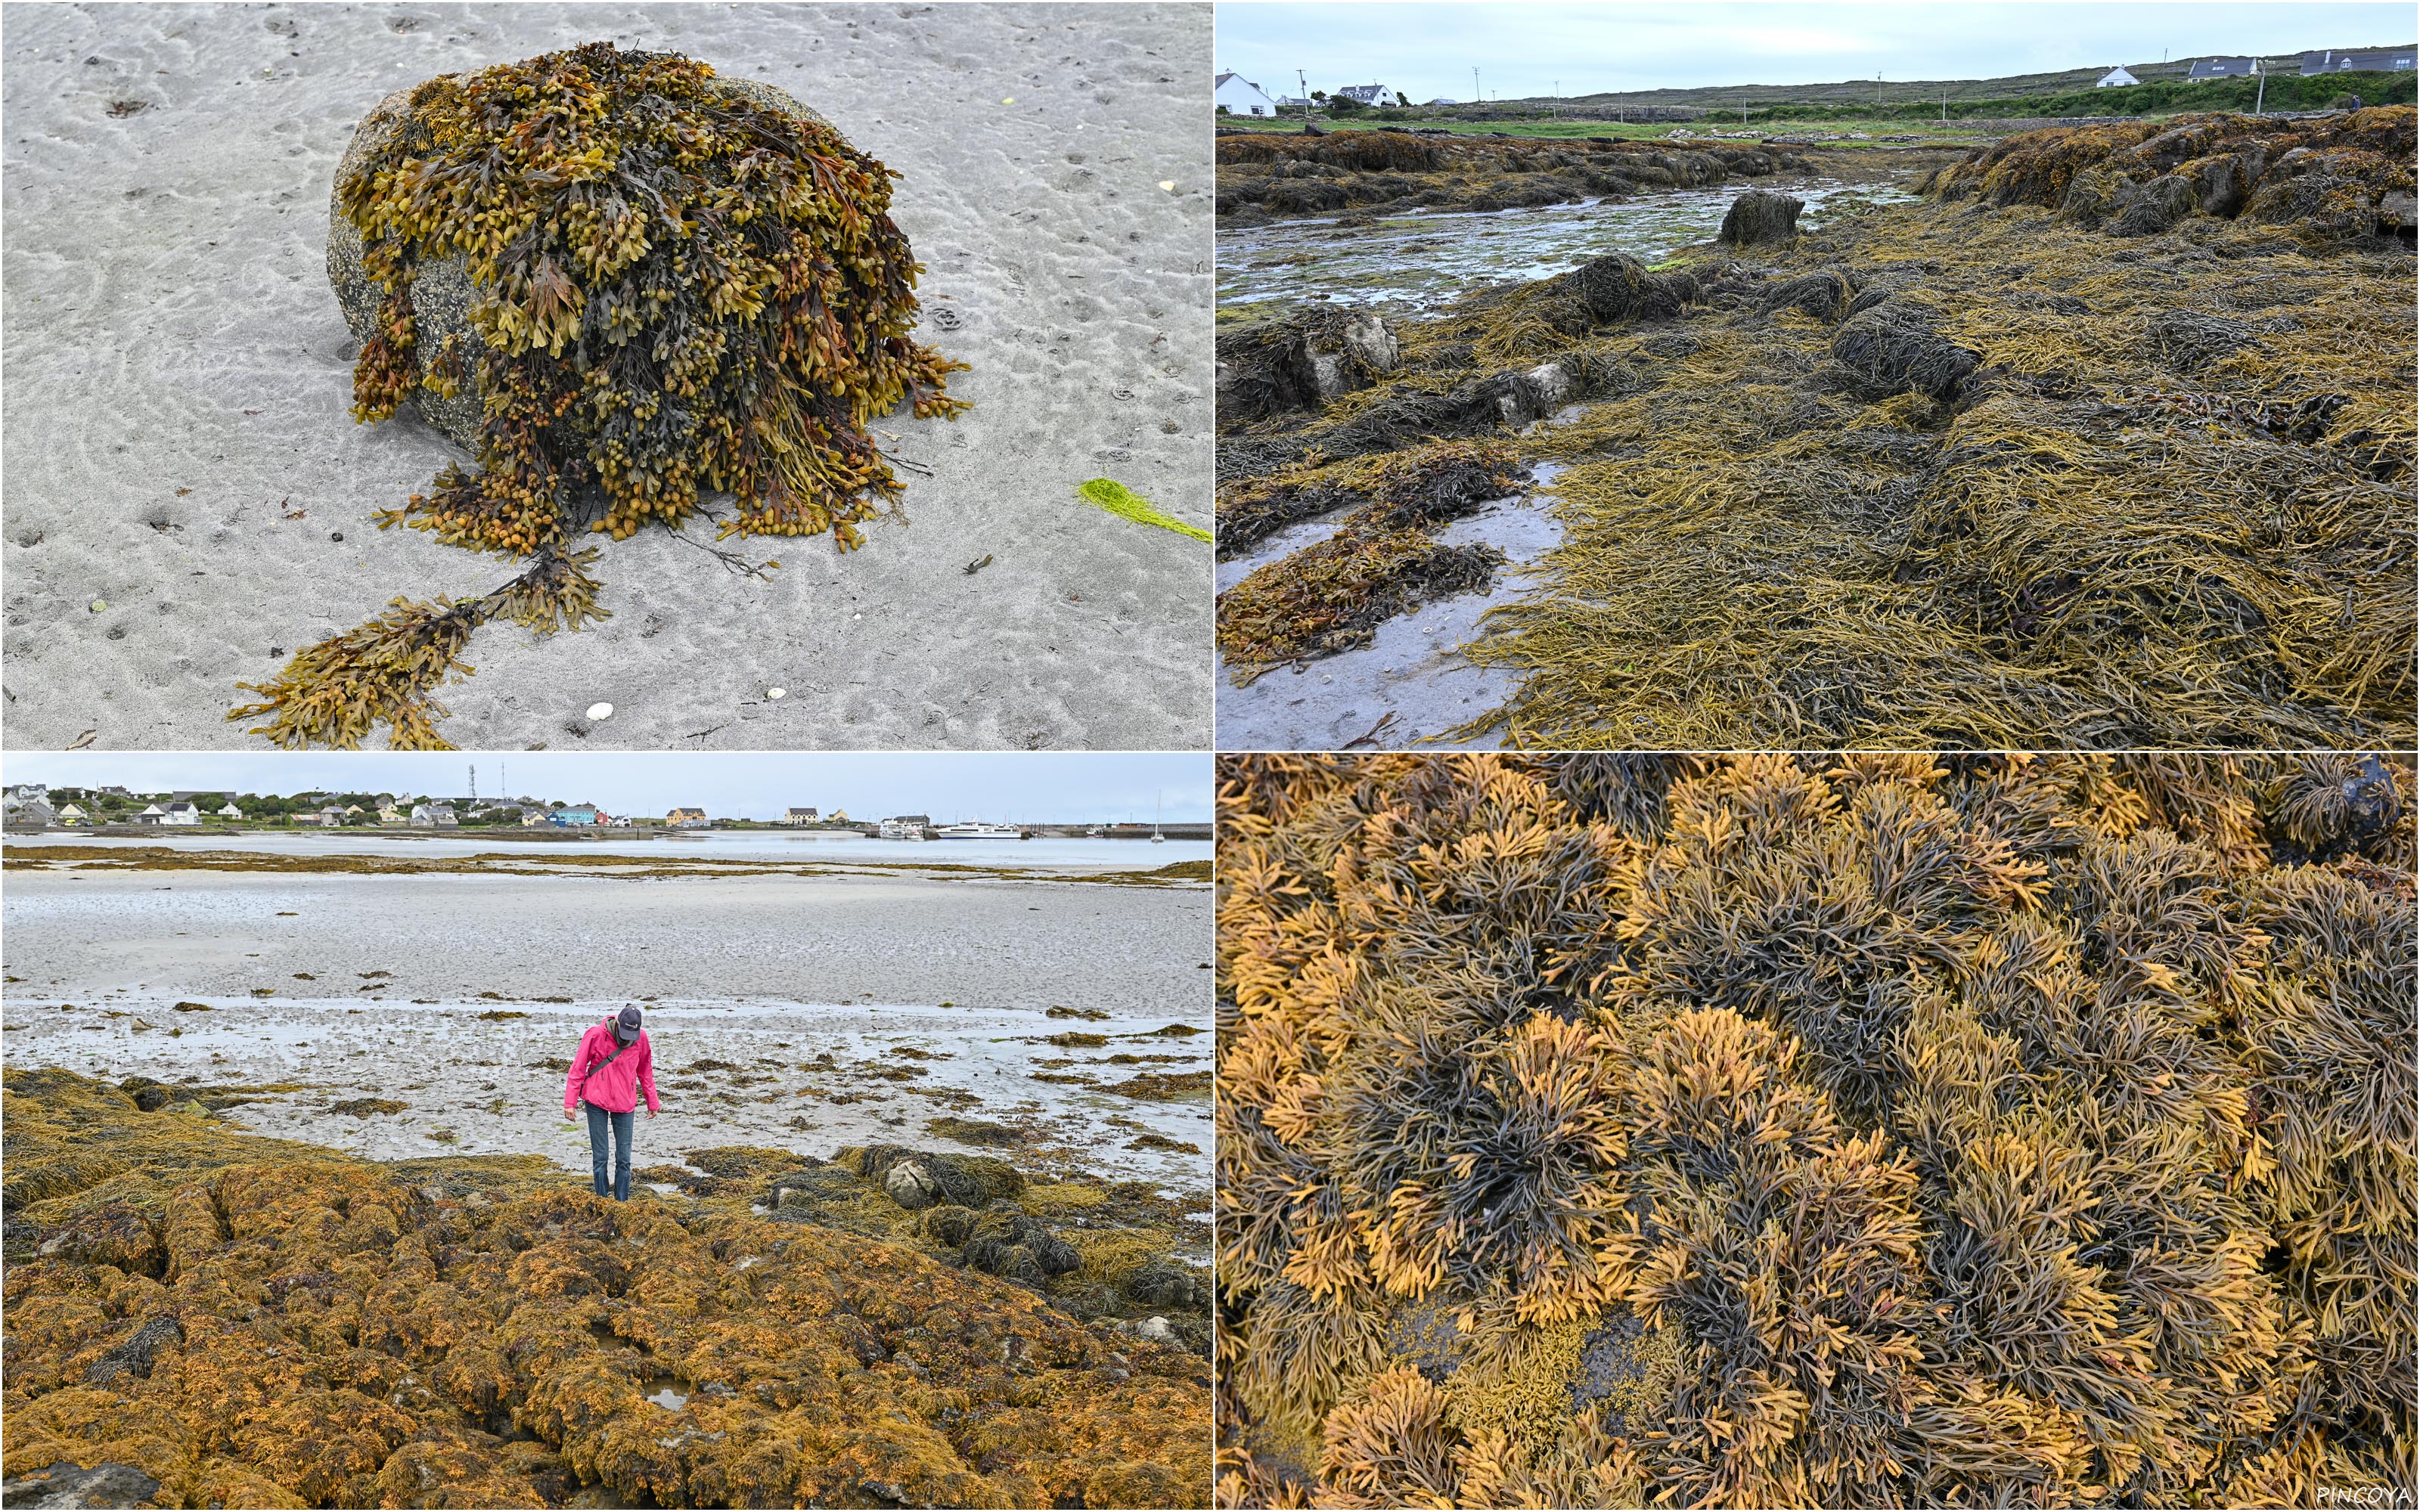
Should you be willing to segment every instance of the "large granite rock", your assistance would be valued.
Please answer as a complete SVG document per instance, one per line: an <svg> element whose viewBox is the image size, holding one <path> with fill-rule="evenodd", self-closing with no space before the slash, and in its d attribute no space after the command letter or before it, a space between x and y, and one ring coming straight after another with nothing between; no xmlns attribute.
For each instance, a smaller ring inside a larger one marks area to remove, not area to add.
<svg viewBox="0 0 2420 1512"><path fill-rule="evenodd" d="M486 349L469 317L477 295L464 258L447 257L422 261L416 268L411 295L419 354L435 352L446 336L458 334L466 373L473 376L450 399L415 385L410 401L432 426L475 454L485 407L475 380ZM373 332L384 293L363 270L363 239L343 211L338 188L366 161L390 144L410 119L411 87L384 97L357 128L332 182L327 263L332 286L355 342L365 342ZM828 126L828 121L785 91L767 84L738 79L717 79L717 87L724 93Z"/></svg>

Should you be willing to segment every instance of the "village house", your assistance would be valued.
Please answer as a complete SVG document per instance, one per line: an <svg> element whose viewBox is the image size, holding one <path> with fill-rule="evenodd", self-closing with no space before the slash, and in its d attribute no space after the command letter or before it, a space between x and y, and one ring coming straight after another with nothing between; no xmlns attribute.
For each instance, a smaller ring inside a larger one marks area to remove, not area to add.
<svg viewBox="0 0 2420 1512"><path fill-rule="evenodd" d="M47 799L49 790L46 783L28 782L11 785L6 791L6 795L8 799L21 801Z"/></svg>
<svg viewBox="0 0 2420 1512"><path fill-rule="evenodd" d="M786 825L813 825L818 823L818 810L814 807L789 807L781 822Z"/></svg>
<svg viewBox="0 0 2420 1512"><path fill-rule="evenodd" d="M1255 84L1230 71L1217 74L1214 84L1214 104L1233 116L1275 117L1280 109L1277 100Z"/></svg>
<svg viewBox="0 0 2420 1512"><path fill-rule="evenodd" d="M389 803L379 810L378 817L380 824L388 825L402 825L410 822L407 815Z"/></svg>
<svg viewBox="0 0 2420 1512"><path fill-rule="evenodd" d="M568 827L582 827L596 825L605 822L605 817L594 805L570 805L555 810L549 817L550 822L556 826Z"/></svg>
<svg viewBox="0 0 2420 1512"><path fill-rule="evenodd" d="M2257 71L2257 59L2247 56L2195 59L2191 65L2187 77L2187 82L2204 82L2231 77L2249 77Z"/></svg>
<svg viewBox="0 0 2420 1512"><path fill-rule="evenodd" d="M47 828L56 822L57 814L46 799L37 797L19 800L12 798L7 815L7 823L13 827L29 828Z"/></svg>
<svg viewBox="0 0 2420 1512"><path fill-rule="evenodd" d="M228 800L225 805L215 811L218 817L233 821L240 821L244 818L244 814L232 800Z"/></svg>
<svg viewBox="0 0 2420 1512"><path fill-rule="evenodd" d="M2351 52L2333 50L2300 54L2301 72L2304 77L2348 71L2376 71L2386 72L2413 70L2415 64L2415 49L2406 48L2397 50Z"/></svg>
<svg viewBox="0 0 2420 1512"><path fill-rule="evenodd" d="M1368 85L1346 86L1332 92L1332 98L1345 99L1364 106L1388 105L1395 100L1395 93L1375 82Z"/></svg>
<svg viewBox="0 0 2420 1512"><path fill-rule="evenodd" d="M2122 66L2114 69L2100 78L2096 84L2096 88L2122 87L2136 85L2140 81Z"/></svg>
<svg viewBox="0 0 2420 1512"><path fill-rule="evenodd" d="M165 810L156 803L151 803L132 818L135 824L157 825L163 823L165 819Z"/></svg>
<svg viewBox="0 0 2420 1512"><path fill-rule="evenodd" d="M199 808L192 802L178 801L169 803L163 811L161 823L167 825L187 826L196 826L202 823L203 815Z"/></svg>
<svg viewBox="0 0 2420 1512"><path fill-rule="evenodd" d="M411 818L413 824L442 827L458 825L459 820L457 811L449 803L417 804L411 811Z"/></svg>
<svg viewBox="0 0 2420 1512"><path fill-rule="evenodd" d="M87 824L87 814L75 803L68 803L58 810L56 815L57 822L63 825L71 825Z"/></svg>
<svg viewBox="0 0 2420 1512"><path fill-rule="evenodd" d="M695 808L674 808L667 815L665 823L672 827L707 827L710 823L705 810Z"/></svg>

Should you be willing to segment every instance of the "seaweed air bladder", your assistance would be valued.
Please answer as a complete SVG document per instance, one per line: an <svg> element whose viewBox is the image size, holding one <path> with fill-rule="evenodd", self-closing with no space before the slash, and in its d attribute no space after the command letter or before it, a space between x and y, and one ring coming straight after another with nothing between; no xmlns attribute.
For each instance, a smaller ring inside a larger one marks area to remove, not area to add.
<svg viewBox="0 0 2420 1512"><path fill-rule="evenodd" d="M376 518L528 564L517 578L478 598L396 599L385 615L303 651L229 715L282 747L353 747L383 724L392 748L444 748L433 690L457 671L478 626L501 616L545 634L602 617L586 534L622 539L649 525L677 530L716 491L737 501L720 534L830 535L844 551L862 542L856 526L903 491L865 424L908 401L918 417L954 417L965 407L943 393L954 363L911 340L919 264L888 212L892 174L790 97L683 57L594 43L465 76L444 75L388 100L364 123L339 173L330 269L358 337L354 416L365 423L391 417L407 400L477 455L476 469L447 468L428 493Z"/></svg>
<svg viewBox="0 0 2420 1512"><path fill-rule="evenodd" d="M2371 1504L2411 1504L2415 1438L2415 839L2411 757L1581 755L1222 757L1218 858L1217 1504L1225 1506L2309 1506L2353 1487Z"/></svg>

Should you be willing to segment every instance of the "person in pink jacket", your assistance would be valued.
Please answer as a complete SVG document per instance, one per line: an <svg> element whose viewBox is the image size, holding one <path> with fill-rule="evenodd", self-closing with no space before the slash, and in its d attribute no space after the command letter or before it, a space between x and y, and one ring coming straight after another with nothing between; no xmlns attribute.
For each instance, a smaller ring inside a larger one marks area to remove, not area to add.
<svg viewBox="0 0 2420 1512"><path fill-rule="evenodd" d="M628 1201L632 1163L633 1119L639 1093L644 1091L650 1119L661 1107L653 1079L651 1048L637 1006L629 1006L586 1031L571 1062L566 1079L565 1117L572 1121L576 1104L586 1103L595 1192L599 1196L608 1196L608 1135L610 1128L613 1158L610 1194L616 1201Z"/></svg>

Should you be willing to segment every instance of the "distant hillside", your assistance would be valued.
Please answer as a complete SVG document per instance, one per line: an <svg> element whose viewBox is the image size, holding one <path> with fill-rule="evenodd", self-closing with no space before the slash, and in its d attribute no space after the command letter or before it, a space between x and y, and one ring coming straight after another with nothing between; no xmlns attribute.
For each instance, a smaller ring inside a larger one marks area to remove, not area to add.
<svg viewBox="0 0 2420 1512"><path fill-rule="evenodd" d="M1599 93L1553 99L1543 97L1486 101L1485 109L1537 114L1552 109L1689 107L1711 111L1737 108L1745 100L1752 107L1785 105L1886 105L1928 101L1982 101L2090 91L2115 63L2102 63L2064 70L1975 80L1895 82L1868 79L1817 84L1779 85L1750 84ZM2157 62L2124 65L2145 85L2164 81L2183 82L2192 65L2209 54ZM2260 61L2273 90L2284 77L2299 77L2301 53L2264 56ZM2390 50L2382 46L2335 51L2374 52Z"/></svg>

